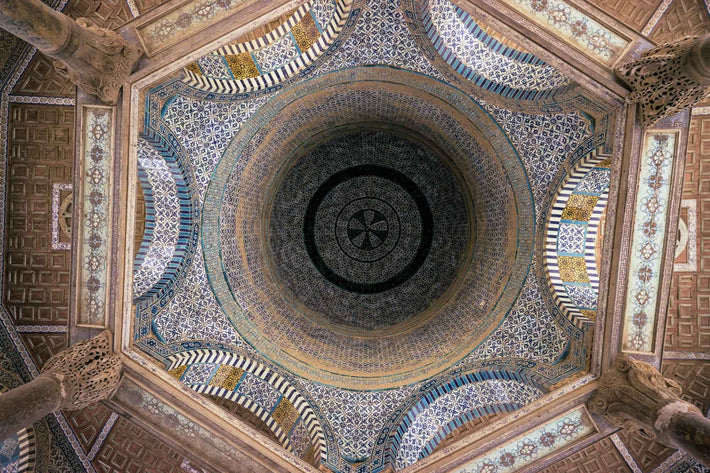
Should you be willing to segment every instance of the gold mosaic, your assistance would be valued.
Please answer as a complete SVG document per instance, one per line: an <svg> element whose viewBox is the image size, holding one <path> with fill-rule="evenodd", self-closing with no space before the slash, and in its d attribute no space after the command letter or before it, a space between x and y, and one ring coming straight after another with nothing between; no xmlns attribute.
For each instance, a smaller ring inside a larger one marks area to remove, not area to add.
<svg viewBox="0 0 710 473"><path fill-rule="evenodd" d="M569 199L563 212L562 219L566 220L589 221L593 210L597 203L599 196L572 194Z"/></svg>
<svg viewBox="0 0 710 473"><path fill-rule="evenodd" d="M225 389L229 391L233 391L244 373L243 369L226 365L221 365L210 382L210 386L217 386Z"/></svg>
<svg viewBox="0 0 710 473"><path fill-rule="evenodd" d="M225 59L233 74L235 79L239 80L259 76L259 72L253 59L249 53L243 53L235 55L226 55Z"/></svg>
<svg viewBox="0 0 710 473"><path fill-rule="evenodd" d="M272 415L274 419L281 427L284 431L289 432L298 419L299 415L295 408L288 399L282 398L281 402L277 406Z"/></svg>
<svg viewBox="0 0 710 473"><path fill-rule="evenodd" d="M172 370L168 371L168 372L171 376L177 380L181 380L180 379L185 372L187 368L186 364L185 366L181 366Z"/></svg>
<svg viewBox="0 0 710 473"><path fill-rule="evenodd" d="M588 275L584 257L564 256L560 256L558 259L560 274L561 279L566 282L570 282L589 283Z"/></svg>
<svg viewBox="0 0 710 473"><path fill-rule="evenodd" d="M202 71L197 63L198 62L193 62L186 66L186 69L193 73L197 75L202 75Z"/></svg>
<svg viewBox="0 0 710 473"><path fill-rule="evenodd" d="M594 310L580 309L580 311L584 317L586 317L589 319L593 321L596 319L596 311Z"/></svg>
<svg viewBox="0 0 710 473"><path fill-rule="evenodd" d="M303 19L292 28L292 34L301 52L305 52L318 40L320 33L311 15L305 15Z"/></svg>

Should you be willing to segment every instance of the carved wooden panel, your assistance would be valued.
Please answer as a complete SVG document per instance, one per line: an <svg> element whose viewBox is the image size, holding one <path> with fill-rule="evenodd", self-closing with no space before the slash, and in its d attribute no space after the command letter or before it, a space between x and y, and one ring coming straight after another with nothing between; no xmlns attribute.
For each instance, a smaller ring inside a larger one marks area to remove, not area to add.
<svg viewBox="0 0 710 473"><path fill-rule="evenodd" d="M610 473L626 473L631 471L628 467L616 448L608 438L606 438L598 442L589 446L582 450L567 457L541 471L547 473L595 473L599 472Z"/></svg>
<svg viewBox="0 0 710 473"><path fill-rule="evenodd" d="M619 432L619 436L624 443L638 465L644 473L648 473L652 471L677 450L671 449L662 445L657 442L646 439L636 432L630 432L623 430Z"/></svg>
<svg viewBox="0 0 710 473"><path fill-rule="evenodd" d="M14 36L4 30L0 30L0 69L3 67L10 57L12 53L13 49L17 43L18 39Z"/></svg>
<svg viewBox="0 0 710 473"><path fill-rule="evenodd" d="M184 473L181 464L187 459L176 451L150 435L144 430L124 418L119 418L93 461L93 465L98 473L152 473L156 472L165 473ZM188 444L184 448L191 448Z"/></svg>
<svg viewBox="0 0 710 473"><path fill-rule="evenodd" d="M79 410L65 412L66 418L85 452L88 453L96 440L102 429L111 415L112 411L99 402L95 404Z"/></svg>
<svg viewBox="0 0 710 473"><path fill-rule="evenodd" d="M693 235L691 228L688 238L696 240L696 270L691 272L680 272L677 265L671 284L671 296L668 313L664 349L674 351L710 351L710 116L698 116L691 119L686 156L686 166L683 187L683 200L695 200L696 224L697 235Z"/></svg>
<svg viewBox="0 0 710 473"><path fill-rule="evenodd" d="M135 0L135 4L140 14L143 14L150 10L167 2L169 0Z"/></svg>
<svg viewBox="0 0 710 473"><path fill-rule="evenodd" d="M52 187L55 182L72 182L74 139L74 111L72 107L44 105L13 104L10 109L9 138L7 217L5 249L5 276L3 300L15 324L67 324L70 275L70 252L51 250L51 217Z"/></svg>
<svg viewBox="0 0 710 473"><path fill-rule="evenodd" d="M51 356L67 348L68 344L68 337L66 333L21 333L20 336L38 367L42 367Z"/></svg>
<svg viewBox="0 0 710 473"><path fill-rule="evenodd" d="M651 34L651 39L658 43L669 42L679 40L689 35L699 35L710 32L710 20L703 0L674 0L671 5L662 17Z"/></svg>
<svg viewBox="0 0 710 473"><path fill-rule="evenodd" d="M75 95L75 87L66 76L58 73L54 65L54 61L41 53L37 52L24 72L12 92L13 95L55 96L66 97Z"/></svg>
<svg viewBox="0 0 710 473"><path fill-rule="evenodd" d="M111 29L115 29L121 26L133 18L127 3L125 0L72 0L63 12L73 18L85 17L90 19L100 26Z"/></svg>
<svg viewBox="0 0 710 473"><path fill-rule="evenodd" d="M598 0L592 3L606 13L624 23L636 31L641 31L660 4L662 0L637 0L632 2L627 0Z"/></svg>
<svg viewBox="0 0 710 473"><path fill-rule="evenodd" d="M702 412L706 413L710 407L710 361L704 360L664 360L662 366L662 373L667 377L675 380L681 385L683 392L682 398L700 408Z"/></svg>

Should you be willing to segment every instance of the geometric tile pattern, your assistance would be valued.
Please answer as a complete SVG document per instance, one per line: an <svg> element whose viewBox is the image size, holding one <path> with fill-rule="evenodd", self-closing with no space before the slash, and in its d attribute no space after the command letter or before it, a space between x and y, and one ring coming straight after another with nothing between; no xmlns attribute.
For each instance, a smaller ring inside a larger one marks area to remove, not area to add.
<svg viewBox="0 0 710 473"><path fill-rule="evenodd" d="M350 461L355 462L367 459L372 453L377 435L382 428L388 416L416 389L417 385L410 386L400 389L384 391L347 391L332 387L306 381L302 381L305 390L309 392L319 407L322 414L328 421L336 435L340 456Z"/></svg>
<svg viewBox="0 0 710 473"><path fill-rule="evenodd" d="M24 343L37 366L41 368L48 359L68 347L68 337L66 333L19 333L20 337Z"/></svg>
<svg viewBox="0 0 710 473"><path fill-rule="evenodd" d="M679 40L690 35L701 35L710 31L710 20L707 9L702 0L674 0L671 5L658 23L651 35L651 39L657 43L671 42Z"/></svg>
<svg viewBox="0 0 710 473"><path fill-rule="evenodd" d="M498 412L507 412L515 410L541 396L542 392L537 388L514 379L484 379L491 375L486 375L483 379L471 382L467 377L449 386L439 388L423 396L404 416L398 428L391 433L388 449L398 470L401 469L430 454L437 444L458 426L474 418Z"/></svg>
<svg viewBox="0 0 710 473"><path fill-rule="evenodd" d="M649 473L652 471L671 455L675 452L675 450L664 446L654 441L650 441L642 436L638 433L622 429L618 434L631 455L641 469L643 473Z"/></svg>
<svg viewBox="0 0 710 473"><path fill-rule="evenodd" d="M685 351L706 352L710 351L710 180L708 176L710 168L710 116L693 116L690 122L683 187L683 202L693 203L696 209L688 208L694 211L696 225L692 225L692 220L688 222L688 249L696 248L694 271L692 264L675 265L672 279L664 347L665 351Z"/></svg>
<svg viewBox="0 0 710 473"><path fill-rule="evenodd" d="M13 104L10 106L7 210L8 222L5 231L5 267L3 301L15 324L26 325L52 324L67 325L68 313L71 256L69 252L51 250L51 209L53 184L71 182L74 157L74 111L70 107L47 105Z"/></svg>
<svg viewBox="0 0 710 473"><path fill-rule="evenodd" d="M631 470L626 463L609 438L604 439L589 446L578 452L574 453L554 464L542 470L541 473L631 473Z"/></svg>
<svg viewBox="0 0 710 473"><path fill-rule="evenodd" d="M237 94L272 87L300 72L312 63L333 44L345 24L353 2L341 0L315 0L301 6L283 23L262 37L246 42L224 46L184 68L185 83L199 90L227 94Z"/></svg>
<svg viewBox="0 0 710 473"><path fill-rule="evenodd" d="M422 5L422 15L423 27L438 53L460 74L477 85L509 98L532 99L553 97L569 80L557 71L531 54L504 46L491 36L482 30L471 16L447 0L423 0Z"/></svg>
<svg viewBox="0 0 710 473"><path fill-rule="evenodd" d="M673 161L676 155L676 133L647 131L644 137L638 182L638 195L636 196L634 225L630 249L629 278L626 294L626 299L622 341L622 350L649 352L653 351L653 333L656 317L656 304L666 224Z"/></svg>
<svg viewBox="0 0 710 473"><path fill-rule="evenodd" d="M560 310L572 321L578 325L594 319L596 313L599 281L596 258L597 239L601 218L606 206L610 176L608 156L601 154L601 149L596 149L581 159L568 175L559 189L548 215L545 256L545 263L549 284L555 301Z"/></svg>
<svg viewBox="0 0 710 473"><path fill-rule="evenodd" d="M247 373L240 382L237 392L258 404L266 411L272 411L281 398L281 394L270 385L260 378L249 373Z"/></svg>

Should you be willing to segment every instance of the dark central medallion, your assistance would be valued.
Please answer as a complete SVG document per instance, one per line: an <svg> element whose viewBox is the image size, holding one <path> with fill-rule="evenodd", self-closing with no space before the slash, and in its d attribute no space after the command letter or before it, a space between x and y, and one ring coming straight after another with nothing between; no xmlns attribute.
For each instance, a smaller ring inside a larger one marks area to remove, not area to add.
<svg viewBox="0 0 710 473"><path fill-rule="evenodd" d="M294 307L308 315L353 328L371 329L389 327L408 320L438 303L455 280L470 240L472 224L466 205L466 199L450 163L416 138L384 131L367 130L327 136L318 144L308 146L284 165L282 174L277 178L272 199L268 199L268 244L274 278L280 282Z"/></svg>
<svg viewBox="0 0 710 473"><path fill-rule="evenodd" d="M389 233L389 225L387 220L382 213L374 209L365 208L367 209L358 210L350 219L347 225L347 233L349 241L355 246L362 250L371 250L380 246L386 239Z"/></svg>
<svg viewBox="0 0 710 473"><path fill-rule="evenodd" d="M405 282L421 267L431 249L433 218L426 197L413 181L399 171L382 166L365 164L348 168L334 174L319 187L309 201L304 218L304 243L309 256L317 270L328 280L347 291L370 294L389 290ZM326 233L329 227L334 229L334 239ZM359 267L358 263L371 263L365 268ZM387 257L388 261L382 264L376 264ZM342 206L337 215L332 211ZM321 228L327 229L325 233L316 230ZM358 271L352 271L353 267L358 267ZM406 220L402 226L402 217Z"/></svg>

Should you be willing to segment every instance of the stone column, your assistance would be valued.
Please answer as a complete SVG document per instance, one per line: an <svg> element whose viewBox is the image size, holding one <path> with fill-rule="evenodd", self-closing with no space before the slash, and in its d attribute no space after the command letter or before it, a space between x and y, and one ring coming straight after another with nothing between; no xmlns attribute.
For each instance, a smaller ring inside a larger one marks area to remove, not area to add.
<svg viewBox="0 0 710 473"><path fill-rule="evenodd" d="M80 409L110 396L118 385L122 364L120 355L111 352L111 335L109 331L105 331L95 337L82 341L55 355L48 360L41 374L31 382L0 395L0 442L21 429L30 425L50 413L62 409L72 410Z"/></svg>
<svg viewBox="0 0 710 473"><path fill-rule="evenodd" d="M638 60L618 66L615 71L618 77L632 88L631 92L627 97L627 103L640 103L640 116L645 127L650 127L663 117L675 114L694 105L708 95L710 84L710 34L698 38L692 37L676 42L663 44L644 52Z"/></svg>
<svg viewBox="0 0 710 473"><path fill-rule="evenodd" d="M612 423L617 426L637 431L650 440L654 439L670 447L684 450L710 468L710 422L696 406L681 399L682 390L677 382L663 377L659 371L649 364L620 355L617 359L613 368L603 375L599 389L589 403L590 410L604 416Z"/></svg>
<svg viewBox="0 0 710 473"><path fill-rule="evenodd" d="M139 48L129 43L116 33L110 30L98 27L85 18L75 21L64 15L51 9L39 0L0 0L0 27L31 44L48 56L54 58L73 82L86 92L95 95L108 104L115 104L121 87L125 82L142 54Z"/></svg>

